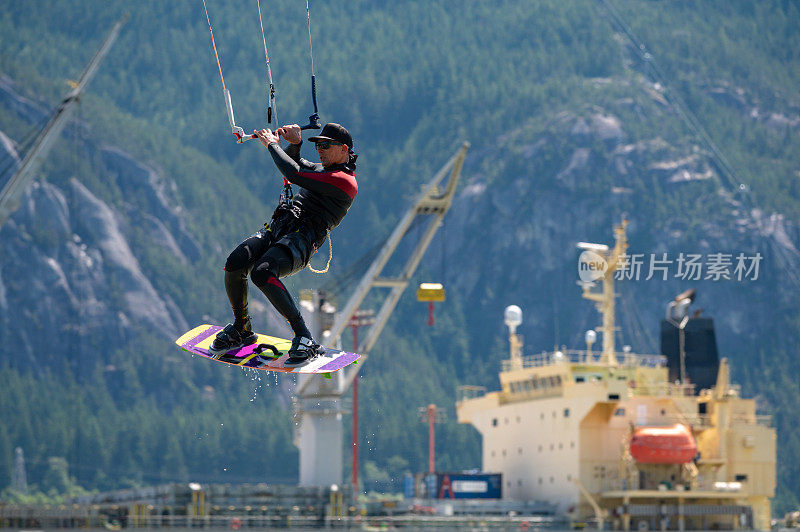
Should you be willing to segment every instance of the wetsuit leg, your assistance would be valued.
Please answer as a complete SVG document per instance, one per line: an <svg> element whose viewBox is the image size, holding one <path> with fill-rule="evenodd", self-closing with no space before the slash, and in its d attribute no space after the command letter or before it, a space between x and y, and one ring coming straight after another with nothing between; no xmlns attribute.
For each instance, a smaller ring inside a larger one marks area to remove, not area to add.
<svg viewBox="0 0 800 532"><path fill-rule="evenodd" d="M271 233L266 227L246 239L229 255L225 265L225 287L231 306L237 326L243 324L248 316L248 294L247 277L250 273L256 261L266 252L273 240Z"/></svg>
<svg viewBox="0 0 800 532"><path fill-rule="evenodd" d="M303 263L297 267L297 262L290 251L285 246L272 246L255 264L250 276L254 284L264 293L275 308L289 323L295 335L311 338L311 335L293 299L280 278L295 273L304 267Z"/></svg>

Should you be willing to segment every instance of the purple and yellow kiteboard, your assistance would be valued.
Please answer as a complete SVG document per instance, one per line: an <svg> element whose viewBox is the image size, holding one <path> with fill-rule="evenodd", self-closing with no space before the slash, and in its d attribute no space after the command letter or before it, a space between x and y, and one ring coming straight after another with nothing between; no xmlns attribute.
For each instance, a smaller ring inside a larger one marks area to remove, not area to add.
<svg viewBox="0 0 800 532"><path fill-rule="evenodd" d="M214 355L208 352L216 334L224 328L216 325L204 324L196 327L181 336L175 342L180 348L190 353L214 360L234 365L268 371L309 374L329 374L357 362L361 355L334 349L324 348L323 354L310 359L300 366L285 367L284 362L289 358L287 353L291 345L291 340L259 334L255 343L229 351L221 355Z"/></svg>

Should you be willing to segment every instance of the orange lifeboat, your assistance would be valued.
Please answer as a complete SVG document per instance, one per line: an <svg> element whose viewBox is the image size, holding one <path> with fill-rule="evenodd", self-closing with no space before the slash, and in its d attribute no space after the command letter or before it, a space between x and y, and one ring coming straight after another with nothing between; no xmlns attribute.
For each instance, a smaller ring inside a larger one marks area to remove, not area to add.
<svg viewBox="0 0 800 532"><path fill-rule="evenodd" d="M635 430L630 442L630 451L635 460L640 463L657 464L682 464L691 462L697 456L697 445L689 429L680 423L670 427L642 427Z"/></svg>

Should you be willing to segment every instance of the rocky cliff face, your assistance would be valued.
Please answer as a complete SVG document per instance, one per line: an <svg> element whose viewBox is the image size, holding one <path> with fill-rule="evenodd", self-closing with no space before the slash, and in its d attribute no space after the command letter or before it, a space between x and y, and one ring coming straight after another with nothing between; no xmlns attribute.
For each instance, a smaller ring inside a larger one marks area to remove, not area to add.
<svg viewBox="0 0 800 532"><path fill-rule="evenodd" d="M117 146L103 146L96 149L99 163L98 174L117 183L125 200L116 206L103 201L76 177L60 182L35 180L26 190L20 207L0 230L0 341L17 352L11 363L30 364L69 359L88 349L133 341L135 328L149 330L159 337L170 340L188 327L184 314L169 296L156 290L150 276L156 272L145 272L140 263L140 248L130 242L132 227L150 234L150 245L157 246L185 265L200 257L196 240L186 228L184 212L174 197L175 184L155 168L138 161ZM16 109L22 118L32 119L42 115L39 107L16 93L7 78L0 87L0 104ZM0 157L18 167L20 161L15 143L4 132L0 132Z"/></svg>
<svg viewBox="0 0 800 532"><path fill-rule="evenodd" d="M692 285L701 294L696 306L716 319L722 355L741 361L739 372L759 350L789 349L791 342L779 340L783 322L775 316L797 314L798 308L793 293L800 289L800 227L779 213L762 211L744 198L724 190L711 156L689 138L670 142L661 137L635 138L625 111L629 102L621 100L618 107L561 112L547 118L546 127L523 127L503 137L495 150L472 150L464 170L466 183L453 207L447 224L461 230L448 232L448 263L461 265L458 275L448 280L453 291L481 310L469 317L473 331L490 338L503 337L502 308L512 303L522 306L526 316L521 331L527 335L528 353L563 344L581 349L584 330L597 325L599 319L591 303L580 298L577 241L589 241L613 245L612 225L628 218L629 254L643 254L640 276L618 282L618 346L631 343L638 352L659 352L658 323L670 298ZM698 279L681 271L680 256L700 255L703 268ZM757 272L736 272L738 254L744 255L744 267L752 267L752 258L761 256ZM669 111L653 98L646 111L654 121ZM722 254L724 276L715 275L709 268L716 254ZM657 269L650 278L649 264L665 258L666 274Z"/></svg>

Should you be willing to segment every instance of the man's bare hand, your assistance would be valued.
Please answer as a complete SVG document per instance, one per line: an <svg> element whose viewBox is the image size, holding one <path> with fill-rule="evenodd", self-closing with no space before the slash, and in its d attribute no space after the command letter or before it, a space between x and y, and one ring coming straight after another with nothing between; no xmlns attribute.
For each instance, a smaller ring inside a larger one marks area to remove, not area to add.
<svg viewBox="0 0 800 532"><path fill-rule="evenodd" d="M301 131L300 127L296 124L292 124L290 125L285 125L275 131L275 134L281 136L291 144L299 144L302 142Z"/></svg>
<svg viewBox="0 0 800 532"><path fill-rule="evenodd" d="M273 132L269 129L262 129L264 130L254 131L254 133L264 146L267 147L272 143L279 143L279 137L276 133L278 132Z"/></svg>

